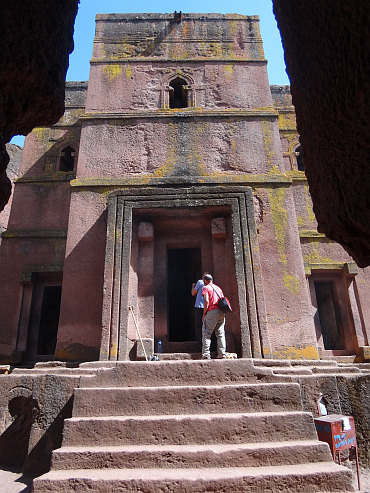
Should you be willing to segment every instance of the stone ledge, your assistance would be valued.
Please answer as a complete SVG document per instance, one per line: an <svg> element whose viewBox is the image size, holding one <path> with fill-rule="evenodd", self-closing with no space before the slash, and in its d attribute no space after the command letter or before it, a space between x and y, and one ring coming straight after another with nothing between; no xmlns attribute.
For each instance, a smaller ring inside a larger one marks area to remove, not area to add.
<svg viewBox="0 0 370 493"><path fill-rule="evenodd" d="M34 265L24 265L22 269L20 281L22 283L31 283L33 273L63 272L63 265L48 264L38 265Z"/></svg>
<svg viewBox="0 0 370 493"><path fill-rule="evenodd" d="M301 229L303 230L299 230L299 234L300 238L304 238L327 239L327 238L324 234L320 233L315 229L309 230L311 229Z"/></svg>
<svg viewBox="0 0 370 493"><path fill-rule="evenodd" d="M87 188L92 187L123 187L144 186L179 185L202 185L215 184L223 185L227 184L236 185L273 185L278 184L290 186L292 182L286 175L280 174L265 174L261 175L235 175L203 176L194 176L190 177L186 176L172 178L166 177L156 177L152 175L140 175L124 178L102 178L98 177L94 178L74 179L71 183L71 187Z"/></svg>
<svg viewBox="0 0 370 493"><path fill-rule="evenodd" d="M67 238L67 230L9 230L9 229L0 234L1 238L13 239L24 238Z"/></svg>
<svg viewBox="0 0 370 493"><path fill-rule="evenodd" d="M353 276L359 273L359 268L355 262L329 262L327 263L306 263L304 264L306 276L310 276L312 270L344 270L347 276Z"/></svg>
<svg viewBox="0 0 370 493"><path fill-rule="evenodd" d="M252 110L238 109L229 109L225 110L215 109L202 109L198 107L193 107L177 109L159 109L143 111L109 112L100 112L86 113L80 117L80 121L89 120L106 120L129 119L152 118L165 118L182 117L187 118L202 117L202 119L206 117L225 117L242 118L253 117L257 118L264 117L271 117L278 118L279 112L271 106L271 107L251 109Z"/></svg>
<svg viewBox="0 0 370 493"><path fill-rule="evenodd" d="M220 64L221 63L236 63L240 62L249 63L258 63L267 64L267 59L263 58L236 58L232 57L228 58L211 58L207 57L176 59L170 59L170 61L181 63L201 62L209 64L214 63ZM150 62L163 63L168 63L169 59L161 57L148 57L142 58L127 56L128 57L116 58L95 58L90 61L90 65L129 63L133 62L138 63L146 63ZM253 38L253 44L263 44L262 40ZM108 40L110 44L119 44L121 43L113 40Z"/></svg>
<svg viewBox="0 0 370 493"><path fill-rule="evenodd" d="M65 181L70 181L76 178L76 172L66 172L62 174L50 175L30 177L21 177L13 181L18 184L21 183L34 183L51 182L60 181L64 182Z"/></svg>

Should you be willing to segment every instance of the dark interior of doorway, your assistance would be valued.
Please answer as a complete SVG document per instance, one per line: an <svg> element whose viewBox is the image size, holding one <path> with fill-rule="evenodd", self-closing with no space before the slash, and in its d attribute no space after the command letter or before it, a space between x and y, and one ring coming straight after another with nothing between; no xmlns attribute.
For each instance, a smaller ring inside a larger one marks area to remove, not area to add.
<svg viewBox="0 0 370 493"><path fill-rule="evenodd" d="M321 329L325 349L334 350L340 350L345 349L340 329L340 319L338 302L334 293L334 287L332 282L318 282L314 282Z"/></svg>
<svg viewBox="0 0 370 493"><path fill-rule="evenodd" d="M191 289L192 283L197 281L202 276L201 265L201 248L170 248L168 251L168 338L169 342L195 341L194 318L194 307L195 299L191 294Z"/></svg>
<svg viewBox="0 0 370 493"><path fill-rule="evenodd" d="M39 330L38 347L38 354L43 355L54 355L56 346L60 311L61 295L62 286L44 286Z"/></svg>

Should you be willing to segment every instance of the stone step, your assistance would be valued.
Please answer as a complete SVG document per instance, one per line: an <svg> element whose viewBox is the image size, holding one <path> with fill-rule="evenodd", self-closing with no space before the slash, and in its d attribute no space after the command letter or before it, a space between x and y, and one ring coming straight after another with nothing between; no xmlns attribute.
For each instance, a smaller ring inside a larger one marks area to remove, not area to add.
<svg viewBox="0 0 370 493"><path fill-rule="evenodd" d="M75 417L138 415L179 414L230 412L302 410L300 399L300 386L295 383L262 384L189 386L171 386L150 388L146 387L104 388L75 388L73 415Z"/></svg>
<svg viewBox="0 0 370 493"><path fill-rule="evenodd" d="M272 367L273 373L276 375L312 375L313 373L311 369L312 368L306 367Z"/></svg>
<svg viewBox="0 0 370 493"><path fill-rule="evenodd" d="M321 360L290 360L291 365L294 366L315 366L334 367L338 366L338 364L336 360L330 359L325 359Z"/></svg>
<svg viewBox="0 0 370 493"><path fill-rule="evenodd" d="M270 492L303 493L333 491L354 491L352 484L352 473L347 469L331 462L322 463L260 467L171 469L167 468L141 469L95 469L52 471L34 480L33 485L33 493L44 493L86 491L104 493L131 493L136 492L156 493L160 492L183 493L210 493L214 492L241 493L246 492L263 493Z"/></svg>
<svg viewBox="0 0 370 493"><path fill-rule="evenodd" d="M11 373L13 375L53 375L68 376L91 375L95 375L97 371L92 368L75 368L53 367L48 368L29 368L31 369L23 368L14 368Z"/></svg>
<svg viewBox="0 0 370 493"><path fill-rule="evenodd" d="M105 366L105 362L90 364L86 363L81 365L82 368L94 368L97 374L93 377L87 376L81 378L81 387L144 387L202 385L206 384L213 385L223 385L241 383L289 381L289 377L275 376L270 368L255 367L251 359L234 359L220 360L172 360L152 362L141 361L137 362L129 361L115 362L113 366L109 365Z"/></svg>
<svg viewBox="0 0 370 493"><path fill-rule="evenodd" d="M275 375L290 375L294 376L305 375L318 375L316 374L325 375L338 375L359 374L363 373L358 367L354 366L348 367L349 366L339 367L340 366L333 367L329 367L321 366L317 367L301 366L293 366L291 367L270 367Z"/></svg>
<svg viewBox="0 0 370 493"><path fill-rule="evenodd" d="M254 467L271 465L296 464L331 461L331 455L328 445L323 442L305 440L297 441L268 443L189 445L138 445L87 447L63 447L53 452L52 468L56 470L73 469L139 468L183 468L222 467Z"/></svg>
<svg viewBox="0 0 370 493"><path fill-rule="evenodd" d="M290 360L284 360L286 359L278 360L259 358L257 358L252 360L254 366L257 367L288 367L292 366Z"/></svg>
<svg viewBox="0 0 370 493"><path fill-rule="evenodd" d="M322 374L326 373L339 374L346 374L353 373L357 374L362 372L361 371L357 366L353 365L349 366L349 365L344 366L340 365L340 366L332 368L326 367L328 368L318 367L312 367L312 372L314 373L318 373Z"/></svg>
<svg viewBox="0 0 370 493"><path fill-rule="evenodd" d="M282 441L298 439L304 440L317 438L312 415L308 412L294 412L244 413L188 415L146 416L120 416L87 418L77 417L65 420L63 446L86 446L119 445L168 444L181 445L190 444L251 443L271 441Z"/></svg>
<svg viewBox="0 0 370 493"><path fill-rule="evenodd" d="M254 366L271 367L283 367L306 366L310 366L308 367L317 366L332 367L334 368L338 366L337 361L325 359L326 360L283 360L265 359L252 359Z"/></svg>

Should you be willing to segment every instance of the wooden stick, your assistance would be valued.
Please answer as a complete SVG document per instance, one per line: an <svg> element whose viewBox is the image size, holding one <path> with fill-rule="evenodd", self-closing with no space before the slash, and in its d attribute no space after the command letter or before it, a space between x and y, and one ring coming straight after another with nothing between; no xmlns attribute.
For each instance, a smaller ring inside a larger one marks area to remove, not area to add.
<svg viewBox="0 0 370 493"><path fill-rule="evenodd" d="M129 305L129 310L131 311L136 329L137 332L139 337L140 341L145 357L146 361L148 361L148 359L146 351L141 337L140 333L134 313L132 305Z"/></svg>

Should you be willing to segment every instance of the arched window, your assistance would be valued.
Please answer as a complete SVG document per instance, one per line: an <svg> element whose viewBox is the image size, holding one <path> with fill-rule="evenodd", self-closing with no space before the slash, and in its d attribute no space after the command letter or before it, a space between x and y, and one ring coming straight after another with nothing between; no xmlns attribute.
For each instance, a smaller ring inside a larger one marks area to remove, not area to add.
<svg viewBox="0 0 370 493"><path fill-rule="evenodd" d="M188 108L188 97L187 82L183 79L181 77L177 77L169 83L170 88L169 99L169 106L171 109L180 108Z"/></svg>
<svg viewBox="0 0 370 493"><path fill-rule="evenodd" d="M301 146L298 146L295 150L296 155L297 167L299 171L305 171L305 166L303 160L301 149Z"/></svg>
<svg viewBox="0 0 370 493"><path fill-rule="evenodd" d="M69 172L73 171L74 167L75 156L74 158L75 150L70 146L66 146L68 147L63 148L61 152L59 164L59 171L65 172Z"/></svg>

